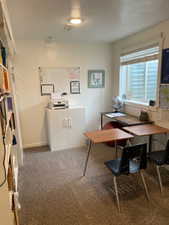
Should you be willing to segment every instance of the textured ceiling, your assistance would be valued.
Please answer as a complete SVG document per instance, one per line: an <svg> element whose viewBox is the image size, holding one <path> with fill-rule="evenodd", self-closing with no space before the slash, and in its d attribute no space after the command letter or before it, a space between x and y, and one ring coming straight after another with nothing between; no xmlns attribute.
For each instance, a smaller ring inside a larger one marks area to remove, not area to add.
<svg viewBox="0 0 169 225"><path fill-rule="evenodd" d="M51 36L58 41L101 41L110 42L122 38L131 34L149 27L169 18L169 0L17 0L13 1L7 0L8 7L15 39L22 39L43 40L50 36ZM69 31L65 31L64 28L68 18L72 15L78 16L80 14L85 22L81 25Z"/></svg>

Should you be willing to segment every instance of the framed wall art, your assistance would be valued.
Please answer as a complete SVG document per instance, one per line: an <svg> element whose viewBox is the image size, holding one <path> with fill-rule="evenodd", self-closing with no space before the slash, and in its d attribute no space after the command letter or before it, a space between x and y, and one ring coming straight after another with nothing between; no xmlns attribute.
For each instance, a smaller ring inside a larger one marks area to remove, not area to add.
<svg viewBox="0 0 169 225"><path fill-rule="evenodd" d="M70 93L73 94L80 94L80 81L71 81L70 84Z"/></svg>
<svg viewBox="0 0 169 225"><path fill-rule="evenodd" d="M105 86L105 70L88 70L88 88L104 88Z"/></svg>
<svg viewBox="0 0 169 225"><path fill-rule="evenodd" d="M54 93L54 84L41 84L41 96L47 95L51 95L51 93Z"/></svg>

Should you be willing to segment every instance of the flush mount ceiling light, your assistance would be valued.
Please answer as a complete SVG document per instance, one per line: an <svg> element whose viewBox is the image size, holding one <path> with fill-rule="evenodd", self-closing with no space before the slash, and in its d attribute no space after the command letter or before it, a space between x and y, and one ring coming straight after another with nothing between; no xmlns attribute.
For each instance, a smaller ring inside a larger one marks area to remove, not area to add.
<svg viewBox="0 0 169 225"><path fill-rule="evenodd" d="M74 25L78 25L82 23L82 19L80 18L70 18L69 21L70 24Z"/></svg>

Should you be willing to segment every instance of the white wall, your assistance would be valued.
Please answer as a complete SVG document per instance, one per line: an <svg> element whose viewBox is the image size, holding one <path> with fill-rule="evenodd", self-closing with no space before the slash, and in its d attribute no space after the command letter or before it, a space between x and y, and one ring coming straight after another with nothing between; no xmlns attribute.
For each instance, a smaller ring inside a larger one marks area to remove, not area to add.
<svg viewBox="0 0 169 225"><path fill-rule="evenodd" d="M163 48L169 48L169 20L164 22L163 22L151 28L141 32L135 34L122 40L116 41L118 42L113 43L113 94L118 96L119 92L119 78L120 58L120 54L146 45L147 44L158 41L160 42L162 47L162 43L161 32L165 38L163 45ZM158 124L165 127L169 128L169 110L162 110L158 108L150 112L150 116L152 119L154 121ZM139 115L140 110L145 107L139 105L133 104L127 104L126 107L126 111L131 114L135 115ZM159 75L160 77L160 72Z"/></svg>
<svg viewBox="0 0 169 225"><path fill-rule="evenodd" d="M110 44L106 44L78 43L74 44L66 43L57 43L50 47L46 47L43 41L16 41L17 49L17 54L15 62L15 69L16 87L21 123L21 128L24 147L28 147L42 145L47 143L45 120L45 108L48 97L40 96L40 87L38 69L39 66L56 67L64 67L81 66L81 96L75 95L70 99L80 105L84 105L86 109L86 125L84 125L88 130L96 129L99 127L100 119L100 112L103 111L111 110L112 86L112 50ZM103 89L87 89L87 69L106 69L106 87ZM79 125L83 126L83 124Z"/></svg>

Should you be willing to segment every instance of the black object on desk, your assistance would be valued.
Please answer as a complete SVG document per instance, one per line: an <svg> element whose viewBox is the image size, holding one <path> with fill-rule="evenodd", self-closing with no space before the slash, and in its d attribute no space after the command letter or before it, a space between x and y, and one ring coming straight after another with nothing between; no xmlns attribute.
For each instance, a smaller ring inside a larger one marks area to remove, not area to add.
<svg viewBox="0 0 169 225"><path fill-rule="evenodd" d="M147 112L143 110L141 110L139 118L140 121L149 121L149 117L148 112Z"/></svg>

